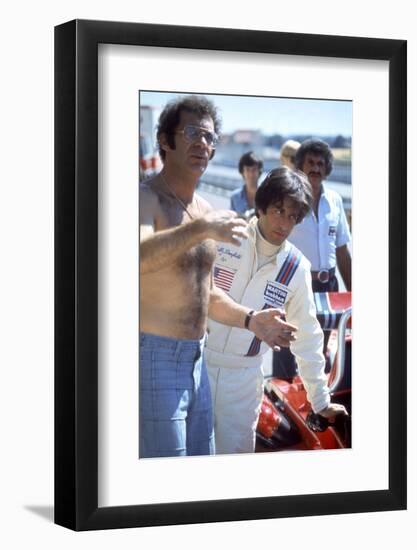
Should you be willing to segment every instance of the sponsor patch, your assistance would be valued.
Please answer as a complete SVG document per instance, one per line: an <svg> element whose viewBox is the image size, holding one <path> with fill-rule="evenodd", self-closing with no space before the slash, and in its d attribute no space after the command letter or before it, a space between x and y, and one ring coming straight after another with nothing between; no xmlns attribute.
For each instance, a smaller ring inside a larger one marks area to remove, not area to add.
<svg viewBox="0 0 417 550"><path fill-rule="evenodd" d="M280 307L284 305L288 295L288 291L284 289L276 283L271 281L268 281L264 291L264 300L267 305L274 307Z"/></svg>
<svg viewBox="0 0 417 550"><path fill-rule="evenodd" d="M265 303L263 309L266 309L270 307L282 307L286 300L288 292L287 288L295 273L301 261L301 253L292 247L291 247L286 258L281 267L275 281L267 281L264 294ZM254 337L245 356L254 356L258 354L260 350L261 341L255 336Z"/></svg>
<svg viewBox="0 0 417 550"><path fill-rule="evenodd" d="M329 229L329 236L335 236L336 234L336 226L330 226Z"/></svg>

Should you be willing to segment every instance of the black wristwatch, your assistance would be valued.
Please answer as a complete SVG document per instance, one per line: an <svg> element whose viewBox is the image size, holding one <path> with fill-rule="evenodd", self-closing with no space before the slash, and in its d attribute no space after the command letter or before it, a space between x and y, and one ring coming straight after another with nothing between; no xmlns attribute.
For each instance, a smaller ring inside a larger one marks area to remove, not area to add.
<svg viewBox="0 0 417 550"><path fill-rule="evenodd" d="M245 318L244 325L245 328L248 329L249 329L249 324L250 320L253 315L255 311L253 310L252 310L248 312Z"/></svg>

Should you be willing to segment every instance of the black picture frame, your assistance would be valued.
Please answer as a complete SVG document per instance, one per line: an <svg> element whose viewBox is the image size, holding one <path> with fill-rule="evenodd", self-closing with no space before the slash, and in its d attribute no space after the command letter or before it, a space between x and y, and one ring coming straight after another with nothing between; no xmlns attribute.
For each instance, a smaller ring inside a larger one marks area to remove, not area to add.
<svg viewBox="0 0 417 550"><path fill-rule="evenodd" d="M406 509L406 194L406 40L396 40L255 31L79 20L75 20L55 27L55 523L76 530L85 530L273 518ZM114 44L329 57L380 60L389 61L389 404L389 488L385 490L269 497L111 507L98 507L98 252L98 44Z"/></svg>

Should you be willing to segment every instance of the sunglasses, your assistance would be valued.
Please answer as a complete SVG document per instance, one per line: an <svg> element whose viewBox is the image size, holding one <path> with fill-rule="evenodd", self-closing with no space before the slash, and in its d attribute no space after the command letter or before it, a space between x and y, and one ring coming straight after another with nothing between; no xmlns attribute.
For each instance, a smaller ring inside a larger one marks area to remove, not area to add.
<svg viewBox="0 0 417 550"><path fill-rule="evenodd" d="M215 147L220 139L217 134L208 130L204 128L192 125L186 125L183 130L179 130L174 133L182 133L185 140L190 143L194 142L198 140L203 136L208 146Z"/></svg>

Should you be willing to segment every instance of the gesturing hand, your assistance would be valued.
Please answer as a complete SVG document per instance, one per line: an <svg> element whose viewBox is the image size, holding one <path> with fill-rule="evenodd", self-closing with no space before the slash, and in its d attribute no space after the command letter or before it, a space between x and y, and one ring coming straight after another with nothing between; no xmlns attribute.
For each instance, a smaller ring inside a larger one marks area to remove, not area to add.
<svg viewBox="0 0 417 550"><path fill-rule="evenodd" d="M206 225L206 229L207 237L218 241L231 243L238 246L241 244L240 239L243 238L247 239L246 227L247 229L247 222L241 218L238 218L236 212L228 210L222 210L218 211L212 210L201 218Z"/></svg>
<svg viewBox="0 0 417 550"><path fill-rule="evenodd" d="M266 343L275 351L279 351L280 347L289 347L290 342L296 340L295 332L298 330L297 327L283 320L284 312L281 310L275 308L271 308L253 313L248 327L258 338Z"/></svg>

